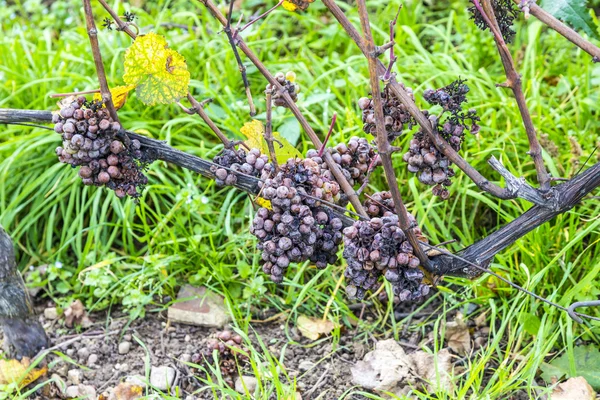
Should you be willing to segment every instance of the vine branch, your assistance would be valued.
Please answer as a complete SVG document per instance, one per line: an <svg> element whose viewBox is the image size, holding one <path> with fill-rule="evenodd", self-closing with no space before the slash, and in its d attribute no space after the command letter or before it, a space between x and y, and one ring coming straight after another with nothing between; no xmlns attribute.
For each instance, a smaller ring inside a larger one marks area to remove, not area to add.
<svg viewBox="0 0 600 400"><path fill-rule="evenodd" d="M83 4L85 15L88 36L89 36L91 46L100 88L102 100L110 114L113 121L119 122L118 115L113 103L109 87L107 82L103 63L97 36L97 30L94 19L90 0L83 0Z"/></svg>
<svg viewBox="0 0 600 400"><path fill-rule="evenodd" d="M477 0L473 0L474 5L481 14L492 32L506 75L506 83L498 86L509 87L512 91L519 109L529 143L530 150L528 154L532 157L535 167L539 184L542 191L548 191L550 188L550 177L544 165L542 157L542 149L539 143L534 125L526 101L522 88L521 76L516 70L513 58L503 38L492 6L489 0L483 0L483 5Z"/></svg>
<svg viewBox="0 0 600 400"><path fill-rule="evenodd" d="M429 259L422 249L409 220L408 213L401 196L392 162L391 156L392 152L385 128L385 119L381 97L380 80L377 71L377 62L376 47L372 35L365 0L357 0L358 9L362 28L364 36L364 41L367 51L367 58L369 66L370 83L374 107L376 126L377 149L383 165L385 175L395 208L395 212L398 217L399 225L407 237L422 265L427 268L429 264Z"/></svg>

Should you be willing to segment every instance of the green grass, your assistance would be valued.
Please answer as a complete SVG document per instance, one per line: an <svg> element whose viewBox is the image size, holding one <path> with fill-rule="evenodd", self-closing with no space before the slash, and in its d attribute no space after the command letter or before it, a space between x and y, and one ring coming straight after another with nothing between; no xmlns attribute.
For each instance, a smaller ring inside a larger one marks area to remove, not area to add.
<svg viewBox="0 0 600 400"><path fill-rule="evenodd" d="M182 283L204 284L225 295L241 334L252 334L251 310L271 308L285 313L290 327L299 313L327 317L348 327L355 318L341 289L335 290L345 267L340 263L320 272L306 263L290 270L283 285L272 285L261 272L254 239L248 232L254 209L248 195L225 188L192 173L157 161L149 170L150 183L139 204L118 200L110 191L82 186L74 170L57 163L53 150L59 143L58 135L48 130L3 125L0 129L0 222L17 243L20 268L50 263L46 276L31 275L27 283L43 287L46 295L63 307L78 297L92 311L122 304L134 318L163 307L157 300L162 295L174 296ZM465 0L434 8L417 1L406 1L398 22L396 45L398 79L416 92L417 103L425 107L419 94L426 88L443 86L460 77L470 79L469 104L483 117L481 134L467 139L462 155L492 181L499 178L485 163L494 154L516 175L535 182L535 174L516 104L509 92L494 85L503 81L503 71L490 35L477 30L468 20ZM571 351L577 340L598 343L598 324L575 325L565 314L485 277L473 281L448 278L440 289L443 307L423 323L408 327L409 332L434 328L435 350L442 348L443 324L448 314L476 303L478 310L467 319L486 311L492 332L485 348L468 359L466 371L456 375L453 393L414 393L415 398L503 398L517 390L524 390L533 398L549 391L535 375L550 352ZM298 104L318 134L326 132L333 111L339 113L333 142L363 134L356 100L369 92L367 62L322 5L316 1L305 14L277 11L242 34L271 72L295 70L302 90ZM547 166L554 176L571 177L597 145L600 65L533 18L516 26L516 40L510 46L523 78L524 89L536 128L558 146L558 154L543 154ZM57 0L46 14L40 0L27 0L11 6L0 0L0 108L54 109L50 93L97 88L97 81L79 1ZM512 281L563 305L598 296L600 221L598 200L585 199L582 204L532 232L495 258L492 268ZM191 91L198 98L215 98L207 112L230 137L241 138L239 128L250 119L235 59L218 24L197 1L146 1L142 9L133 8L144 33L152 24L186 60L192 76ZM530 208L524 200L500 201L482 192L459 171L447 202L440 202L407 171L398 155L396 171L402 195L433 244L455 238L454 251L475 241ZM146 107L132 95L119 115L125 126L207 159L222 148L201 119L181 113L176 106ZM257 376L274 376L261 386L261 399L275 393L280 399L293 392L294 380L280 370L284 369L263 345L252 353L252 368ZM110 86L122 84L123 55L131 40L123 34L101 30L99 37ZM398 337L407 320L393 322L390 308L377 306L377 320L360 322L358 339ZM369 1L376 41L384 43L388 24L400 1ZM279 108L274 112L274 127L303 151L311 147L291 114ZM264 121L264 100L260 96L267 81L247 62L254 99ZM217 397L236 396L219 377L208 384ZM160 27L163 21L198 26L194 32ZM246 16L265 7L255 0L242 3ZM355 26L359 26L356 9L339 2ZM369 191L385 189L383 176L376 176ZM572 154L570 139L582 145L582 154ZM97 24L107 15L95 6ZM540 320L537 330L525 322L533 318ZM399 141L406 148L409 135ZM121 11L130 8L114 1Z"/></svg>

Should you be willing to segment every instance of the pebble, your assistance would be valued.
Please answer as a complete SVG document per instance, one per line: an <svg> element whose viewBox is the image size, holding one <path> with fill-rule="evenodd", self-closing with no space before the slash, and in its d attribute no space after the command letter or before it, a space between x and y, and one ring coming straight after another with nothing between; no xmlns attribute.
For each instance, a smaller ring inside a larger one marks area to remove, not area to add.
<svg viewBox="0 0 600 400"><path fill-rule="evenodd" d="M98 355L96 354L91 354L88 359L87 361L87 365L88 367L92 367L95 366L98 361Z"/></svg>
<svg viewBox="0 0 600 400"><path fill-rule="evenodd" d="M129 353L129 352L131 348L131 343L127 341L124 341L119 344L118 349L119 354L123 355Z"/></svg>
<svg viewBox="0 0 600 400"><path fill-rule="evenodd" d="M306 360L304 360L299 363L298 367L301 372L305 372L309 370L314 367L315 364L313 362Z"/></svg>
<svg viewBox="0 0 600 400"><path fill-rule="evenodd" d="M184 353L179 358L180 361L185 363L187 362L191 362L192 356L190 354Z"/></svg>
<svg viewBox="0 0 600 400"><path fill-rule="evenodd" d="M75 349L71 348L69 349L67 349L66 353L68 357L73 357L75 353Z"/></svg>
<svg viewBox="0 0 600 400"><path fill-rule="evenodd" d="M258 380L253 376L243 376L237 378L235 382L235 389L238 393L245 394L247 389L247 393L253 394L255 391L258 384Z"/></svg>
<svg viewBox="0 0 600 400"><path fill-rule="evenodd" d="M186 342L190 342L191 340L191 336L189 335L185 335L184 340Z"/></svg>
<svg viewBox="0 0 600 400"><path fill-rule="evenodd" d="M67 376L69 382L74 385L78 385L82 383L83 374L81 370L73 369L68 371Z"/></svg>
<svg viewBox="0 0 600 400"><path fill-rule="evenodd" d="M87 347L82 347L77 351L77 355L78 355L80 359L84 359L86 360L89 358L90 354L90 352Z"/></svg>
<svg viewBox="0 0 600 400"><path fill-rule="evenodd" d="M125 378L125 382L144 388L147 386L145 377L140 375L133 375Z"/></svg>
<svg viewBox="0 0 600 400"><path fill-rule="evenodd" d="M48 320L56 320L58 317L58 312L56 308L57 307L49 307L44 310L44 317Z"/></svg>
<svg viewBox="0 0 600 400"><path fill-rule="evenodd" d="M123 336L123 340L126 341L131 342L132 338L132 335L130 334L126 334Z"/></svg>
<svg viewBox="0 0 600 400"><path fill-rule="evenodd" d="M150 384L157 389L163 391L168 390L172 385L175 378L176 373L175 369L167 366L163 366L155 367L153 366L151 370L150 377Z"/></svg>
<svg viewBox="0 0 600 400"><path fill-rule="evenodd" d="M56 375L57 374L63 377L66 377L68 372L68 365L66 364L62 364L55 368Z"/></svg>
<svg viewBox="0 0 600 400"><path fill-rule="evenodd" d="M96 399L96 391L93 386L85 385L74 385L66 388L65 394L67 398L90 399Z"/></svg>

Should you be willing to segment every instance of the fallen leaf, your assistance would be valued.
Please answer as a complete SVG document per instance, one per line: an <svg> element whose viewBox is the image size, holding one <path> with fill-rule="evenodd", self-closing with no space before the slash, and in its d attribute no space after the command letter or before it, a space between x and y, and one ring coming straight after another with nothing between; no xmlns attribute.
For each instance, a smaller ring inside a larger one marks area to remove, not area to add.
<svg viewBox="0 0 600 400"><path fill-rule="evenodd" d="M47 372L47 367L39 368L33 368L29 370L31 363L29 358L24 358L20 361L12 359L10 360L0 360L0 385L7 385L15 383L20 387L24 387L38 379Z"/></svg>
<svg viewBox="0 0 600 400"><path fill-rule="evenodd" d="M271 201L263 198L259 196L257 196L254 200L254 201L258 206L272 210L272 208Z"/></svg>
<svg viewBox="0 0 600 400"><path fill-rule="evenodd" d="M446 323L445 336L449 348L453 350L456 353L462 355L468 354L471 350L471 339L468 327L467 326L464 321L461 313L457 313L454 321L448 322Z"/></svg>
<svg viewBox="0 0 600 400"><path fill-rule="evenodd" d="M144 391L142 387L131 383L121 382L113 391L113 395L115 400L134 400L139 398L143 396Z"/></svg>
<svg viewBox="0 0 600 400"><path fill-rule="evenodd" d="M568 379L567 381L556 386L550 396L550 400L593 400L596 398L596 394L592 387L588 383L582 376Z"/></svg>
<svg viewBox="0 0 600 400"><path fill-rule="evenodd" d="M119 110L126 103L129 92L135 88L135 85L128 85L124 86L118 86L111 89L110 90L111 95L113 104L116 110ZM95 93L93 97L94 100L101 101L102 97L101 93Z"/></svg>
<svg viewBox="0 0 600 400"><path fill-rule="evenodd" d="M335 324L328 320L324 320L310 317L302 315L300 315L297 320L297 327L300 331L302 335L312 340L316 340L323 334L328 334L335 328Z"/></svg>
<svg viewBox="0 0 600 400"><path fill-rule="evenodd" d="M442 390L451 391L452 387L451 373L452 367L451 355L448 349L442 349L436 354L427 353L423 351L418 351L409 355L413 363L416 374L422 379L428 382L427 392L435 392Z"/></svg>
<svg viewBox="0 0 600 400"><path fill-rule="evenodd" d="M245 143L250 148L259 148L263 154L269 154L268 146L264 137L265 128L262 122L258 120L253 120L249 122L246 122L240 130L241 133L248 138ZM275 154L277 159L278 163L282 164L286 163L289 158L303 158L299 151L277 132L273 132Z"/></svg>
<svg viewBox="0 0 600 400"><path fill-rule="evenodd" d="M77 325L85 328L90 327L92 323L88 316L84 306L80 300L75 300L64 312L65 320L65 324L68 328L72 328Z"/></svg>
<svg viewBox="0 0 600 400"><path fill-rule="evenodd" d="M553 379L559 379L566 375L568 377L579 376L583 377L595 390L600 390L600 352L598 348L591 344L587 346L578 346L573 349L573 355L575 366L575 374L571 376L570 371L570 364L568 355L565 351L560 357L556 358L549 363L542 364L541 369L543 372L541 376L547 383L552 383Z"/></svg>
<svg viewBox="0 0 600 400"><path fill-rule="evenodd" d="M187 94L190 76L184 57L174 50L169 48L166 40L163 36L151 33L137 37L132 45L126 50L124 65L125 72L123 78L126 84L136 86L136 92L141 101L146 105L163 104L168 104L176 101Z"/></svg>

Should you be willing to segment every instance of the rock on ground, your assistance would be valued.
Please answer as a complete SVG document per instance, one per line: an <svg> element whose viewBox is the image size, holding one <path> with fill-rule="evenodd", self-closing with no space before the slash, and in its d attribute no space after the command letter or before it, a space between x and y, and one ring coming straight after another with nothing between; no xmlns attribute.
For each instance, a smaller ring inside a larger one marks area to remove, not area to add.
<svg viewBox="0 0 600 400"><path fill-rule="evenodd" d="M175 378L176 372L173 368L166 366L161 366L159 367L152 367L150 377L150 384L154 387L159 390L164 391L168 390L173 384Z"/></svg>
<svg viewBox="0 0 600 400"><path fill-rule="evenodd" d="M226 306L225 306L223 297L203 287L196 287L189 285L184 285L178 293L178 301L168 309L168 317L172 322L176 322L200 326L221 328L226 324L231 321L231 317Z"/></svg>
<svg viewBox="0 0 600 400"><path fill-rule="evenodd" d="M258 384L258 380L252 376L243 376L237 378L235 382L235 389L238 393L245 394L247 389L247 393L253 394L255 391Z"/></svg>

